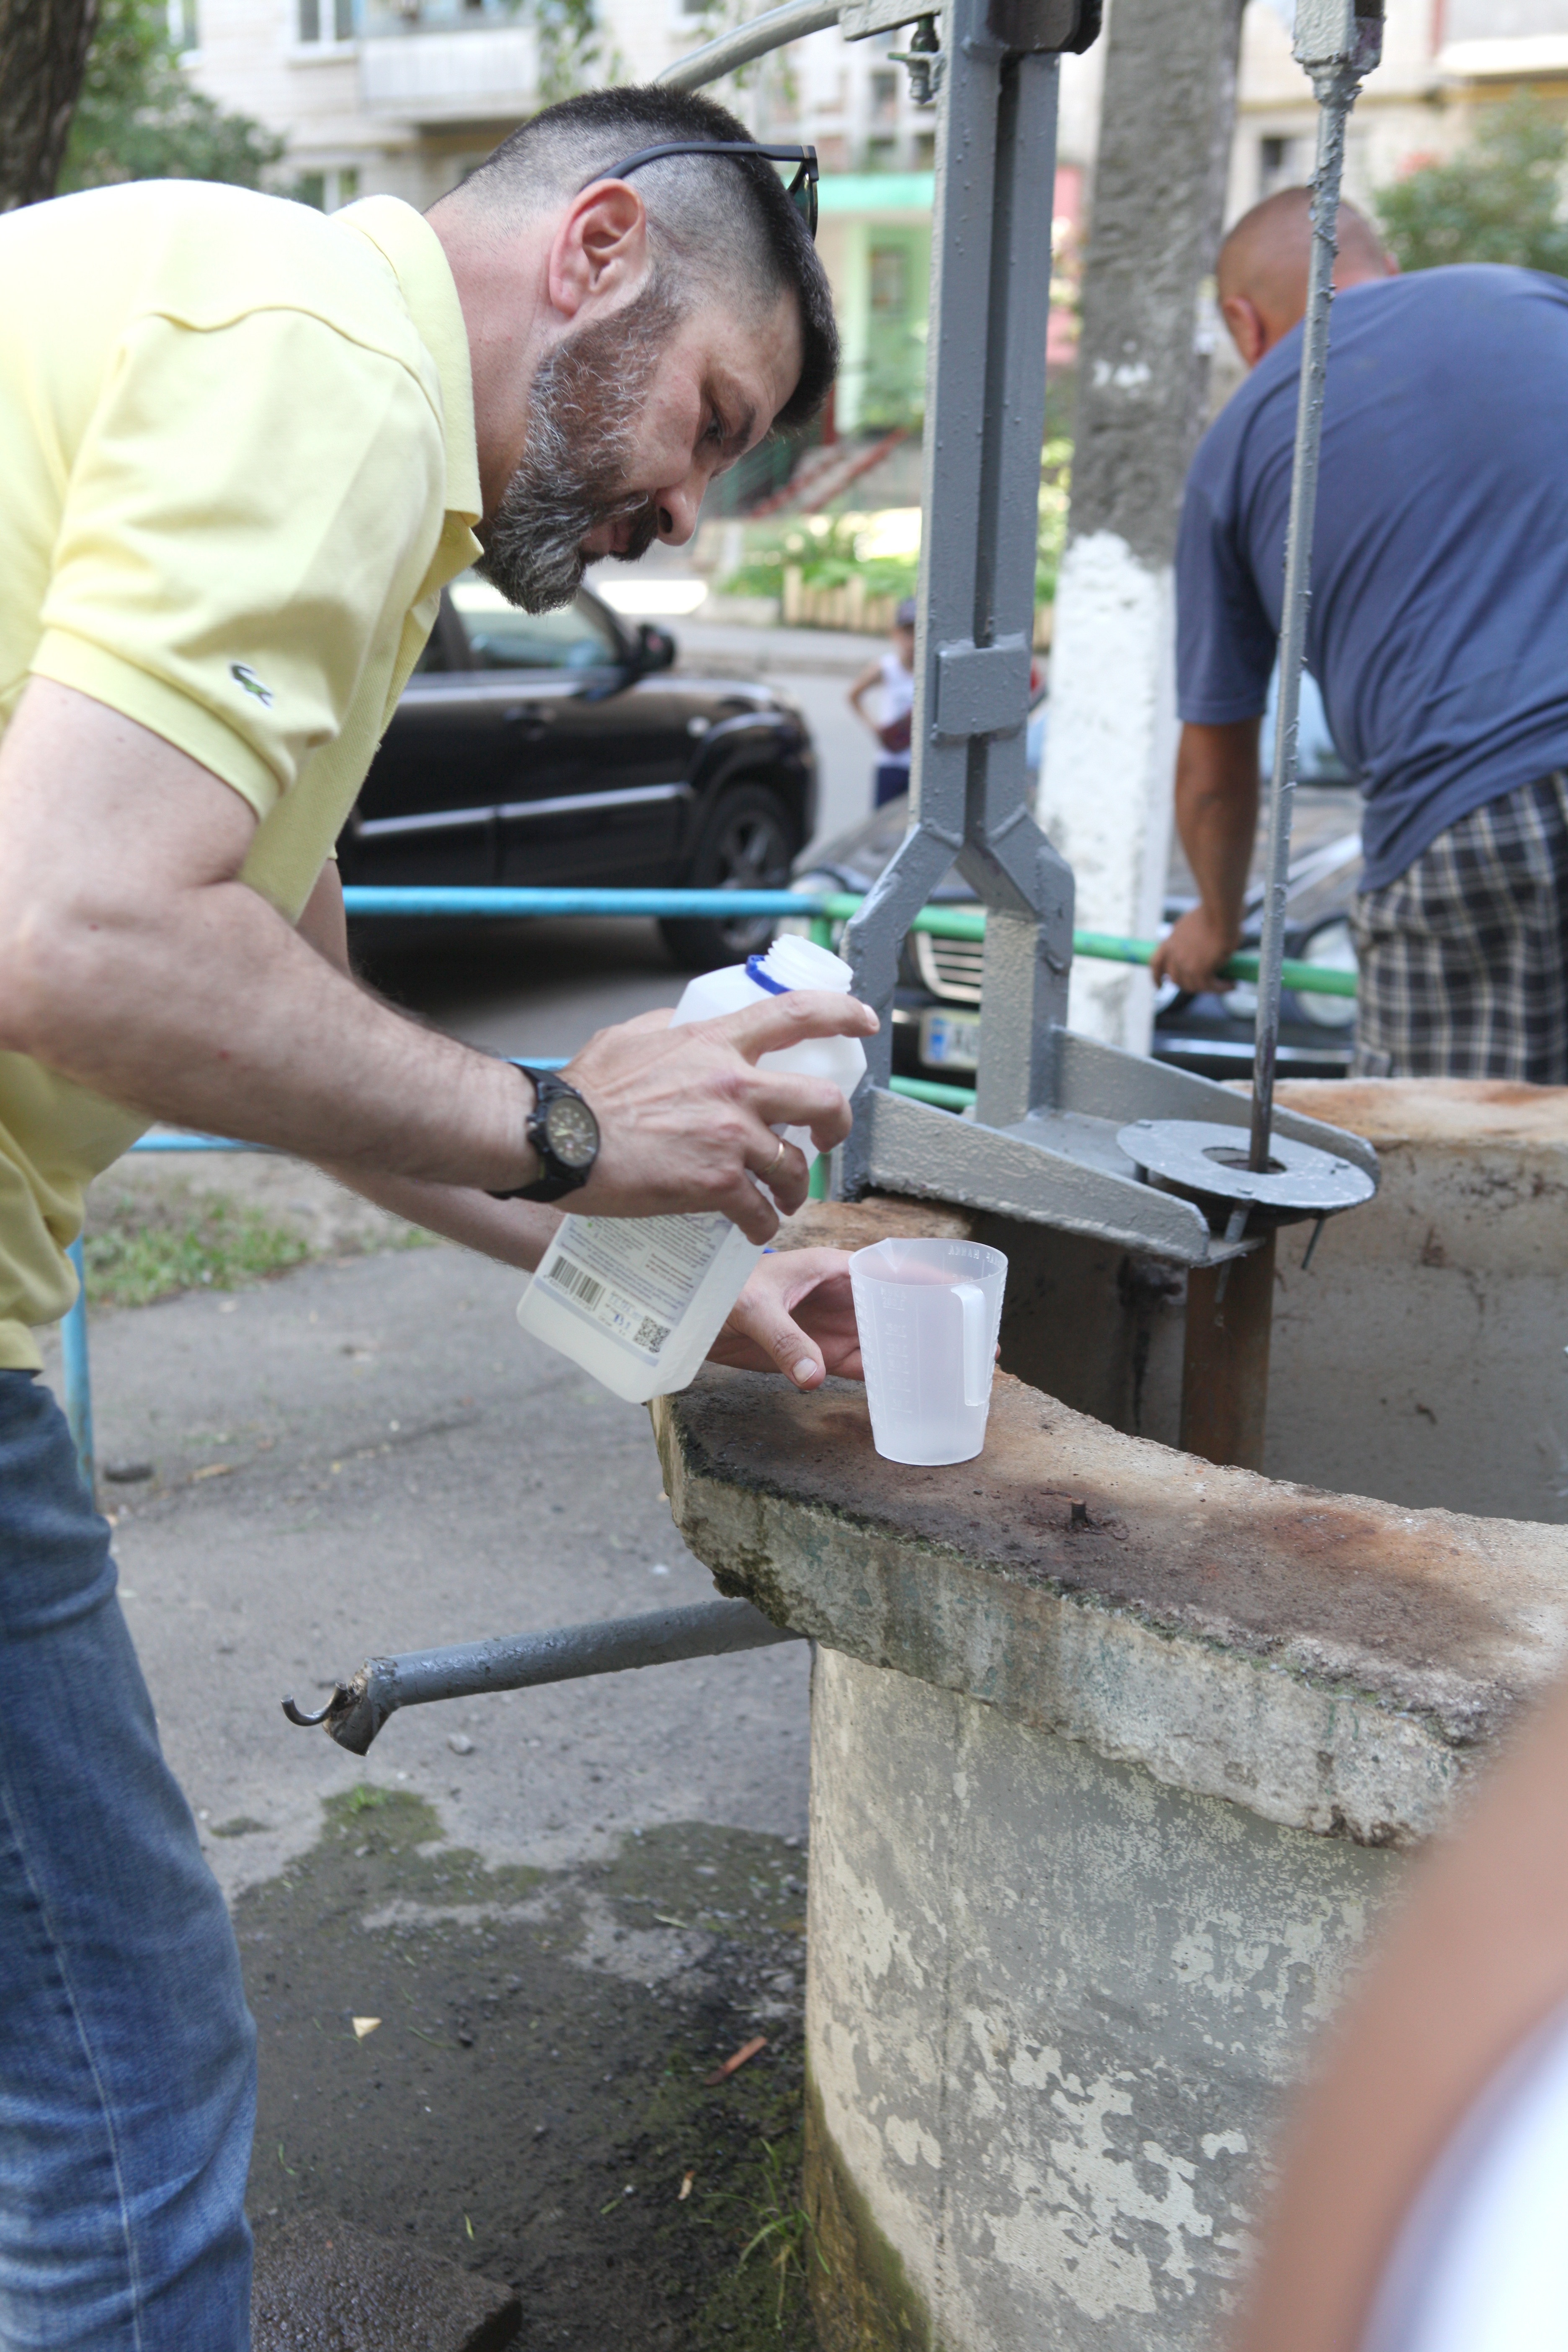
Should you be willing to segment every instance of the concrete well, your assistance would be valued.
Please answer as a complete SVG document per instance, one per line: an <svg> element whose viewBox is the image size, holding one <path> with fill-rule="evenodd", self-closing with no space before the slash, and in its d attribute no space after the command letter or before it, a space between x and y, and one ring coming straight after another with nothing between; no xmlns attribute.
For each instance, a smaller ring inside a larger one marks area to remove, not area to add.
<svg viewBox="0 0 1568 2352"><path fill-rule="evenodd" d="M1408 1853L1442 1822L1515 1711L1568 1652L1568 1549L1549 1430L1563 1374L1568 1097L1523 1089L1291 1089L1301 1107L1373 1133L1385 1157L1380 1200L1331 1229L1306 1278L1294 1238L1281 1272L1268 1454L1309 1468L1313 1486L1214 1467L1129 1431L1173 1415L1183 1301L1168 1276L1085 1243L924 1203L879 1202L808 1213L792 1237L858 1243L886 1231L978 1231L1013 1253L1012 1298L985 1454L953 1469L906 1469L875 1455L862 1395L844 1384L803 1399L760 1377L714 1372L655 1412L675 1519L721 1585L816 1637L809 1918L807 2197L828 2266L813 2282L827 2352L1138 2351L1215 2346L1233 2294L1279 2104ZM1333 1491L1341 1461L1365 1465L1384 1498Z"/></svg>

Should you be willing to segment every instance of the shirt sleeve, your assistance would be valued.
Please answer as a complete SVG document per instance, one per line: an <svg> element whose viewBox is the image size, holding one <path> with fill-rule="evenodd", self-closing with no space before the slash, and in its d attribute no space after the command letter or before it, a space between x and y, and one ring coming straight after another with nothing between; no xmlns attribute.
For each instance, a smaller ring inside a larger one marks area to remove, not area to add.
<svg viewBox="0 0 1568 2352"><path fill-rule="evenodd" d="M1184 722L1222 726L1262 714L1276 655L1276 635L1259 599L1234 527L1216 509L1209 490L1195 470L1187 482L1179 530L1176 561L1178 710Z"/></svg>
<svg viewBox="0 0 1568 2352"><path fill-rule="evenodd" d="M258 310L217 330L194 330L157 315L137 320L76 454L33 669L122 711L215 772L265 817L315 750L337 737L370 655L395 608L414 603L442 529L445 489L444 433L426 392L403 363L301 310Z"/></svg>

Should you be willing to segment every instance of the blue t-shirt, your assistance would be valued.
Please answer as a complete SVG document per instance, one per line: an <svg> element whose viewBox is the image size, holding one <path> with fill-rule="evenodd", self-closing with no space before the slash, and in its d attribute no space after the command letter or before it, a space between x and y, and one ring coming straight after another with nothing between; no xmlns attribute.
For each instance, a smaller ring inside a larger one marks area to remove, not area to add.
<svg viewBox="0 0 1568 2352"><path fill-rule="evenodd" d="M1568 280L1506 267L1454 267L1352 286L1334 298L1311 581L1307 664L1321 685L1335 744L1365 793L1363 888L1396 878L1447 825L1494 798L1568 762ZM1299 327L1263 359L1202 439L1187 481L1177 555L1179 709L1184 721L1224 725L1262 712L1279 632L1300 350Z"/></svg>

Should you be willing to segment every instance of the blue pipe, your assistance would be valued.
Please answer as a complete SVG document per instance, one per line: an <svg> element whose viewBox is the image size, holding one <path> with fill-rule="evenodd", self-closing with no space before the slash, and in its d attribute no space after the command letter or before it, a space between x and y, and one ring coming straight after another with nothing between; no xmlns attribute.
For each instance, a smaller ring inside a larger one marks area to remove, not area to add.
<svg viewBox="0 0 1568 2352"><path fill-rule="evenodd" d="M78 1295L61 1324L62 1368L65 1409L80 1474L89 1499L95 1496L95 1469L83 1245L79 1234L67 1250L77 1275Z"/></svg>
<svg viewBox="0 0 1568 2352"><path fill-rule="evenodd" d="M539 917L542 916L640 917L695 917L793 916L805 918L827 911L826 901L785 890L611 889L497 887L418 887L352 885L343 887L344 910L351 916Z"/></svg>

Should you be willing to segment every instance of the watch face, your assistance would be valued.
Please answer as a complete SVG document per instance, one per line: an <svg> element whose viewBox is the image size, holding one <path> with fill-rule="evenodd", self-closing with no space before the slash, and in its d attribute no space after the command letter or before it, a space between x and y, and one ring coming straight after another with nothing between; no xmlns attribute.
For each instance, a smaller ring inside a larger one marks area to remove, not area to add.
<svg viewBox="0 0 1568 2352"><path fill-rule="evenodd" d="M574 1171L589 1168L596 1155L600 1139L596 1120L588 1107L574 1095L560 1095L553 1097L544 1110L542 1120L547 1143L552 1152L566 1167Z"/></svg>

